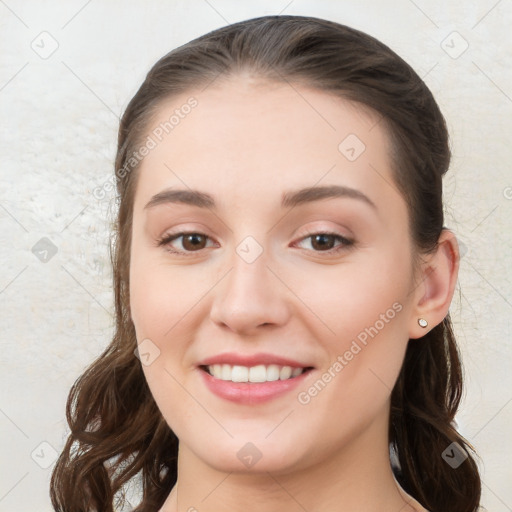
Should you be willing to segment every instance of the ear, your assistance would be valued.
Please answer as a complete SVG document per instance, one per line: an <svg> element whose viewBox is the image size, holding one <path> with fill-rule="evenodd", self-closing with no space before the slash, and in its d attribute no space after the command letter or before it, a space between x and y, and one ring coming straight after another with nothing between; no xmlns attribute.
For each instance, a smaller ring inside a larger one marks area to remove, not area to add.
<svg viewBox="0 0 512 512"><path fill-rule="evenodd" d="M424 257L416 283L416 288L412 291L414 295L412 313L410 321L409 337L415 339L423 336L434 327L443 321L449 310L453 295L458 275L460 257L457 239L453 232L443 229L439 238L436 251ZM417 321L421 318L429 322L426 328L420 326Z"/></svg>

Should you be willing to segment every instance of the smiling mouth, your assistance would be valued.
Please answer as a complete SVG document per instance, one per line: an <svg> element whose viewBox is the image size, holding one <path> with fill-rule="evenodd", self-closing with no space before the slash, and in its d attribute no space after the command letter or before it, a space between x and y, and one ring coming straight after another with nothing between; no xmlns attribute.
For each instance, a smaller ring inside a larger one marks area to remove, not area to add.
<svg viewBox="0 0 512 512"><path fill-rule="evenodd" d="M220 364L215 364L211 365L202 365L198 367L216 379L239 383L259 383L293 379L313 369L313 367L297 367L277 365L273 364L267 365L258 365L250 367L238 365Z"/></svg>

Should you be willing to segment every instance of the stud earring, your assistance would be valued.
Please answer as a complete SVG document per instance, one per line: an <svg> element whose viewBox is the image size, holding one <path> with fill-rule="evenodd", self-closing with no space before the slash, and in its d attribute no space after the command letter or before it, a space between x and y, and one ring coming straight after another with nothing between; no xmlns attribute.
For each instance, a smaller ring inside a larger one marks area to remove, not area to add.
<svg viewBox="0 0 512 512"><path fill-rule="evenodd" d="M418 323L422 328L426 328L428 326L428 322L424 318L420 318L418 319Z"/></svg>

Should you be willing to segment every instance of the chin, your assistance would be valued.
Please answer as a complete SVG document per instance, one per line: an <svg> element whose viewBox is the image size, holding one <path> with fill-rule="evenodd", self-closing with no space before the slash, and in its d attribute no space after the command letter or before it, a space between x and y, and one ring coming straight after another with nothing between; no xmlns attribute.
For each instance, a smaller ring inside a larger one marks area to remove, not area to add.
<svg viewBox="0 0 512 512"><path fill-rule="evenodd" d="M249 474L273 472L286 472L301 465L300 461L306 459L305 454L298 453L297 446L303 447L303 442L293 441L292 436L286 435L276 436L273 440L263 437L261 433L257 436L246 436L238 434L233 438L216 439L208 438L199 446L195 443L190 448L204 463L218 471L223 472L245 473Z"/></svg>

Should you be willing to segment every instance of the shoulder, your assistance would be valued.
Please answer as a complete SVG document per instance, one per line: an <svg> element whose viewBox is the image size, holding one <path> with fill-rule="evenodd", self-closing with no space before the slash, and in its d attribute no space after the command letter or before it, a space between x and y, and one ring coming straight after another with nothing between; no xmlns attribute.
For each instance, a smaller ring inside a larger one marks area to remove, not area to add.
<svg viewBox="0 0 512 512"><path fill-rule="evenodd" d="M403 489L398 481L394 475L394 477L397 488L403 499L406 505L404 505L404 512L405 512L405 508L409 512L430 512L425 508L414 498L410 495Z"/></svg>
<svg viewBox="0 0 512 512"><path fill-rule="evenodd" d="M400 492L404 500L407 504L409 508L406 509L411 511L417 512L430 512L425 508L416 500L411 496L404 491L400 486L399 488Z"/></svg>

